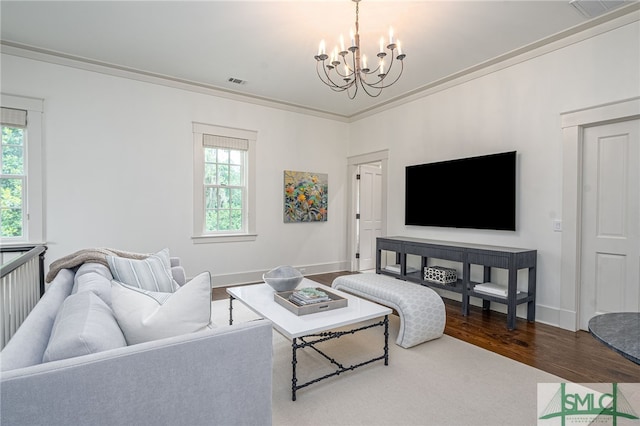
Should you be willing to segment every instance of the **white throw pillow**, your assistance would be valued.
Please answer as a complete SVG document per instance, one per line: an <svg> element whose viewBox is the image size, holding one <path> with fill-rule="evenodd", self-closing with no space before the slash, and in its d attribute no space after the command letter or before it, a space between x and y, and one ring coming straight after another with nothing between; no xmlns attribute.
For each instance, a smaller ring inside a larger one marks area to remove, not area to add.
<svg viewBox="0 0 640 426"><path fill-rule="evenodd" d="M113 256L107 256L107 261L114 279L119 282L135 287L151 291L160 292L175 292L179 287L172 277L168 249L164 249L157 253L149 256L148 258L139 260Z"/></svg>
<svg viewBox="0 0 640 426"><path fill-rule="evenodd" d="M112 281L112 308L118 323L124 334L126 340L129 345L199 331L207 328L210 324L211 310L211 285L209 272L203 272L172 293L160 292L153 292L124 284L117 281Z"/></svg>

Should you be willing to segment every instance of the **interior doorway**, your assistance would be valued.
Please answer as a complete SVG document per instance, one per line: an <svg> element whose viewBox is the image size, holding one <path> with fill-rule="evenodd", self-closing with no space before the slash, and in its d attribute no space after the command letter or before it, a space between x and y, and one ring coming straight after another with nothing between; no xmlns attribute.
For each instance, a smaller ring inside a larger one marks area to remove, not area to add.
<svg viewBox="0 0 640 426"><path fill-rule="evenodd" d="M589 320L596 315L613 312L640 312L640 214L640 119L636 119L585 128L583 136L582 184L581 272L579 307L579 329L588 330Z"/></svg>
<svg viewBox="0 0 640 426"><path fill-rule="evenodd" d="M387 167L388 151L384 150L348 158L349 187L348 192L349 203L348 220L348 254L352 272L375 269L376 237L386 236L387 222L386 208L387 196Z"/></svg>
<svg viewBox="0 0 640 426"><path fill-rule="evenodd" d="M613 216L623 212L631 222L627 226L638 228L638 206L620 206L620 202L635 204L631 201L624 201L622 197L628 190L615 189L600 192L601 197L590 198L594 185L616 186L621 185L631 185L628 189L635 187L635 195L630 195L638 200L638 178L629 177L617 163L626 162L626 170L639 169L638 158L631 153L623 154L622 146L630 143L622 140L627 138L619 128L606 128L611 124L633 123L637 128L640 117L640 97L636 97L568 112L561 114L562 134L562 218L560 288L560 309L541 309L542 315L563 328L574 331L587 327L588 319L601 310L610 310L612 307L596 307L595 300L598 292L607 298L621 289L604 287L606 282L623 281L621 276L638 277L638 250L623 257L629 257L629 265L635 265L635 272L630 271L612 247L596 247L594 242L584 240L599 234L620 233L619 221ZM631 288L626 284L622 285L627 293L623 298L626 308L638 310L640 285L637 277L631 284ZM608 170L585 164L594 154L607 164ZM602 140L593 150L586 144L587 139ZM617 198L618 207L611 208L608 197ZM593 284L586 281L594 277L600 284ZM595 168L596 171L584 171L585 167ZM584 218L585 214L592 214L593 218ZM592 267L595 261L600 263L597 268ZM610 179L617 179L617 184L610 183ZM622 178L626 174L626 182L622 184ZM589 303L594 305L589 313ZM614 236L614 240L626 239ZM602 129L606 131L602 134L597 134Z"/></svg>
<svg viewBox="0 0 640 426"><path fill-rule="evenodd" d="M381 201L382 191L382 179L381 162L363 164L358 166L357 181L357 206L356 217L357 247L356 256L358 260L358 271L362 271L375 269L376 251L376 238L381 236L382 230L382 205Z"/></svg>

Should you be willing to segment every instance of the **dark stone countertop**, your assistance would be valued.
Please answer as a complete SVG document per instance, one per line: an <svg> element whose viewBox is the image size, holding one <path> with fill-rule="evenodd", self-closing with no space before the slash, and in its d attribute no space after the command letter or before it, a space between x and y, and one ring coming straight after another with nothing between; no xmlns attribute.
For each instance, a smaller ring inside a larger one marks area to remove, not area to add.
<svg viewBox="0 0 640 426"><path fill-rule="evenodd" d="M609 313L595 316L588 322L589 330L594 337L632 361L640 365L640 312L623 312L621 313Z"/></svg>

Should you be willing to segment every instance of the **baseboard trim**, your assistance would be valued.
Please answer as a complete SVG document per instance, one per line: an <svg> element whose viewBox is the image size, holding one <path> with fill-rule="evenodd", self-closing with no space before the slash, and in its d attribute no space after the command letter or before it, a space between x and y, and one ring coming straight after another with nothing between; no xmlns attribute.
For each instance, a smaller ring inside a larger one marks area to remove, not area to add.
<svg viewBox="0 0 640 426"><path fill-rule="evenodd" d="M262 275L272 268L263 270L249 271L235 273L212 275L212 287L216 288L262 282ZM295 268L298 269L306 276L318 274L336 272L349 270L350 263L347 261L339 261L330 263L302 265L291 265Z"/></svg>
<svg viewBox="0 0 640 426"><path fill-rule="evenodd" d="M556 327L560 327L560 310L557 308L544 305L536 305L536 322L538 322Z"/></svg>
<svg viewBox="0 0 640 426"><path fill-rule="evenodd" d="M577 311L559 310L559 327L567 330L574 331L578 331Z"/></svg>

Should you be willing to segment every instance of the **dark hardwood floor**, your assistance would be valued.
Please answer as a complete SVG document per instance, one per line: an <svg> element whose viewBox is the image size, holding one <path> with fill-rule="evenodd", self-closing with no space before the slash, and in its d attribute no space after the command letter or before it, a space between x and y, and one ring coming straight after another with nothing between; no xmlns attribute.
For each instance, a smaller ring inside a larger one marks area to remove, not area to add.
<svg viewBox="0 0 640 426"><path fill-rule="evenodd" d="M617 383L640 382L640 365L634 363L607 347L584 331L572 332L559 328L539 323L529 323L524 319L517 318L516 330L509 331L506 326L506 315L495 311L483 311L480 307L471 306L469 315L465 317L461 313L461 303L444 298L447 316L445 330L446 334L491 351L558 376L570 382L579 383ZM330 286L334 278L350 273L348 271L307 276L311 280ZM225 289L217 288L214 292L214 300L227 297Z"/></svg>

